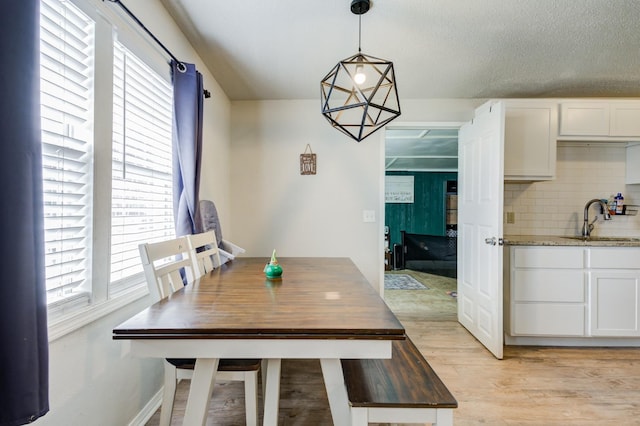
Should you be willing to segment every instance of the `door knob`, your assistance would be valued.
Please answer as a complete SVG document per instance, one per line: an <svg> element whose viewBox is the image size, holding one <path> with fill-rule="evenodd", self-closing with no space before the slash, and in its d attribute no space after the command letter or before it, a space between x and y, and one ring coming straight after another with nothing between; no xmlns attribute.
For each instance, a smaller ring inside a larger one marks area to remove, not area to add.
<svg viewBox="0 0 640 426"><path fill-rule="evenodd" d="M485 238L485 243L491 245L496 245L497 243L497 239L494 237L490 237L492 238Z"/></svg>
<svg viewBox="0 0 640 426"><path fill-rule="evenodd" d="M485 238L485 243L490 245L494 245L495 246L497 244L501 246L505 245L504 244L504 239L502 238L490 237L492 238Z"/></svg>

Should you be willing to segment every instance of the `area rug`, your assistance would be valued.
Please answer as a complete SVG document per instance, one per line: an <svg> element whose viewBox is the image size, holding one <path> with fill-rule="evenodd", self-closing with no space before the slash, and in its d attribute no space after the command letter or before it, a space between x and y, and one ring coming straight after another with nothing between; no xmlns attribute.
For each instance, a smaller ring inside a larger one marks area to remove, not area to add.
<svg viewBox="0 0 640 426"><path fill-rule="evenodd" d="M428 288L409 275L403 274L385 274L384 281L385 289L392 290L424 290L428 289Z"/></svg>

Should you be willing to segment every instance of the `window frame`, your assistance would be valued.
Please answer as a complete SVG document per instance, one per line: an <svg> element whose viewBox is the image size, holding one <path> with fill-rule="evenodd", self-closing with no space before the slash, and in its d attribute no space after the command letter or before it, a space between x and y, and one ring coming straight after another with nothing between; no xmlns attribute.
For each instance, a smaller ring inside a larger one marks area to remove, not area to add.
<svg viewBox="0 0 640 426"><path fill-rule="evenodd" d="M131 278L137 284L111 298L109 296L110 272L111 201L113 106L113 70L114 58L113 47L115 38L166 81L171 85L170 67L166 57L128 17L121 14L118 9L99 0L68 0L95 21L94 96L94 105L100 105L100 108L94 108L93 149L93 216L91 225L92 241L89 278L91 289L90 305L51 316L52 311L48 305L50 316L48 326L49 342L53 341L115 311L149 295L143 272Z"/></svg>

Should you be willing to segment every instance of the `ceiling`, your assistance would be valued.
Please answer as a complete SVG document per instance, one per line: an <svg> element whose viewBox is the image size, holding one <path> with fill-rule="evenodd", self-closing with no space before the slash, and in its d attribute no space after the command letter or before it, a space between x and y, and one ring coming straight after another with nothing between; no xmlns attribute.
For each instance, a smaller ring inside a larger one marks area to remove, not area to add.
<svg viewBox="0 0 640 426"><path fill-rule="evenodd" d="M457 172L458 163L458 128L396 128L385 130L385 170L391 171L452 172Z"/></svg>
<svg viewBox="0 0 640 426"><path fill-rule="evenodd" d="M394 62L400 99L450 98L640 96L640 2L636 0L475 0L372 0L371 10L362 16L362 52ZM247 0L240 2L225 0L161 0L231 100L282 99L310 99L319 97L319 82L338 61L356 53L358 45L358 17L350 12L350 0Z"/></svg>
<svg viewBox="0 0 640 426"><path fill-rule="evenodd" d="M470 98L589 97L640 97L640 0L475 0L372 0L371 10L362 16L362 53L393 61L400 99ZM240 2L225 0L161 0L231 100L320 99L320 81L338 61L358 52L358 17L350 12L350 0L247 0ZM400 167L412 151L416 157L449 156L448 137L432 139L435 134L416 131L416 138L399 133L387 141L391 167ZM452 159L416 158L408 167L435 167L436 162L448 168Z"/></svg>

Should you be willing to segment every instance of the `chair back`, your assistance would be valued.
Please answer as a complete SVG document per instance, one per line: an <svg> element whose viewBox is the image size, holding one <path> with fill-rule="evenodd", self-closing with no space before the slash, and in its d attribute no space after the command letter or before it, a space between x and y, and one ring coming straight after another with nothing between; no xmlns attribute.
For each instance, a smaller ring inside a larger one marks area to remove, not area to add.
<svg viewBox="0 0 640 426"><path fill-rule="evenodd" d="M150 293L155 296L156 300L163 299L184 286L186 282L196 279L193 267L193 263L190 255L189 244L186 237L180 237L175 239L160 242L140 244L139 249L142 262Z"/></svg>
<svg viewBox="0 0 640 426"><path fill-rule="evenodd" d="M211 271L221 265L220 255L217 242L214 231L209 231L204 233L188 235L187 238L189 244L195 277L197 278Z"/></svg>

